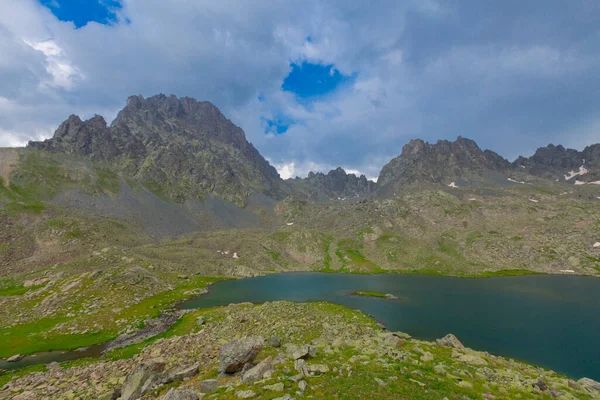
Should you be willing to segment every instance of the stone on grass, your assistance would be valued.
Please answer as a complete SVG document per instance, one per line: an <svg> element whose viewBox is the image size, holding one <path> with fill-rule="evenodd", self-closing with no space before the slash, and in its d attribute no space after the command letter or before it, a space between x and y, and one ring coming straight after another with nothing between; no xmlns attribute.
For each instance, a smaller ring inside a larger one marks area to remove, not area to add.
<svg viewBox="0 0 600 400"><path fill-rule="evenodd" d="M280 392L284 390L284 384L280 382L273 384L264 386L263 389L270 391Z"/></svg>
<svg viewBox="0 0 600 400"><path fill-rule="evenodd" d="M250 383L262 379L265 374L270 371L274 370L272 362L272 357L268 357L268 358L264 360L257 365L244 372L242 375L241 381L245 383Z"/></svg>
<svg viewBox="0 0 600 400"><path fill-rule="evenodd" d="M589 378L583 378L576 382L581 386L587 390L591 392L596 392L600 393L600 383L596 381Z"/></svg>
<svg viewBox="0 0 600 400"><path fill-rule="evenodd" d="M303 392L307 390L308 386L307 382L303 380L300 380L298 383L298 387L301 392Z"/></svg>
<svg viewBox="0 0 600 400"><path fill-rule="evenodd" d="M324 364L309 364L307 367L309 372L312 374L317 373L326 373L330 372L330 369L328 365Z"/></svg>
<svg viewBox="0 0 600 400"><path fill-rule="evenodd" d="M199 400L199 396L194 392L190 390L176 390L173 388L169 390L169 391L162 400Z"/></svg>
<svg viewBox="0 0 600 400"><path fill-rule="evenodd" d="M196 375L199 369L199 362L191 365L176 369L168 372L164 381L165 385L167 383L184 380L185 378L189 378Z"/></svg>
<svg viewBox="0 0 600 400"><path fill-rule="evenodd" d="M23 359L24 357L24 355L17 354L10 357L5 361L10 362L17 362Z"/></svg>
<svg viewBox="0 0 600 400"><path fill-rule="evenodd" d="M442 346L459 349L463 349L464 345L459 341L455 335L451 334L447 334L445 337L436 340L437 343Z"/></svg>
<svg viewBox="0 0 600 400"><path fill-rule="evenodd" d="M262 349L264 344L264 339L259 337L254 338L247 338L230 341L221 348L219 372L232 374L239 371L243 368L245 364L253 361Z"/></svg>
<svg viewBox="0 0 600 400"><path fill-rule="evenodd" d="M287 394L283 395L285 396L275 398L271 400L294 400L294 399L291 395Z"/></svg>
<svg viewBox="0 0 600 400"><path fill-rule="evenodd" d="M279 348L281 345L281 340L279 337L275 336L270 336L267 342L267 345L274 348Z"/></svg>
<svg viewBox="0 0 600 400"><path fill-rule="evenodd" d="M145 392L151 388L154 383L160 380L160 374L164 371L165 365L165 360L158 358L140 364L132 373L127 376L122 386L121 393L121 400L132 400L140 398Z"/></svg>
<svg viewBox="0 0 600 400"><path fill-rule="evenodd" d="M257 395L254 391L250 390L242 390L244 391L239 391L235 393L236 397L242 399L246 399L255 397Z"/></svg>
<svg viewBox="0 0 600 400"><path fill-rule="evenodd" d="M201 382L199 388L201 393L211 393L215 391L221 386L218 380L214 379L209 379Z"/></svg>
<svg viewBox="0 0 600 400"><path fill-rule="evenodd" d="M316 347L309 345L304 345L293 353L293 358L296 360L301 359L314 358L316 355L317 351Z"/></svg>
<svg viewBox="0 0 600 400"><path fill-rule="evenodd" d="M382 380L383 379L378 378L374 378L375 381L377 382L379 386L383 387L387 386L387 383Z"/></svg>

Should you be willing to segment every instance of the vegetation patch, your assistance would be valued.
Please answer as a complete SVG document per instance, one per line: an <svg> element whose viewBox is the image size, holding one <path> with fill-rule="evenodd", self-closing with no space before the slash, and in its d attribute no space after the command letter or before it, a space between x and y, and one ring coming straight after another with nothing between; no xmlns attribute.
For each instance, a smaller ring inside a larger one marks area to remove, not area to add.
<svg viewBox="0 0 600 400"><path fill-rule="evenodd" d="M398 297L391 294L389 294L373 291L360 290L358 291L352 292L351 295L363 297L371 297L387 299L392 300L396 300L399 298Z"/></svg>

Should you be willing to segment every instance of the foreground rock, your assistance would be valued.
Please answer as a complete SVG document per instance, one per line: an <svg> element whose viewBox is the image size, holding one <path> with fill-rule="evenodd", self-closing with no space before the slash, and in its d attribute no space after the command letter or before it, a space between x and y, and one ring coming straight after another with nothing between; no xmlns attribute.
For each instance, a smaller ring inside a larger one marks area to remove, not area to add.
<svg viewBox="0 0 600 400"><path fill-rule="evenodd" d="M261 379L268 373L274 371L273 365L273 361L272 357L268 357L268 358L258 364L254 367L243 373L241 380L242 382L249 383L254 382Z"/></svg>
<svg viewBox="0 0 600 400"><path fill-rule="evenodd" d="M264 340L261 336L254 338L238 339L227 343L222 347L220 355L220 363L219 372L229 374L241 371L244 365L253 361L264 346Z"/></svg>
<svg viewBox="0 0 600 400"><path fill-rule="evenodd" d="M128 375L121 390L121 400L134 400L139 398L155 384L159 382L160 378L159 374L163 372L166 364L163 359L155 359L140 365L132 374Z"/></svg>
<svg viewBox="0 0 600 400"><path fill-rule="evenodd" d="M460 342L456 336L452 334L449 334L444 337L435 341L442 346L458 349L460 349L464 348L464 345Z"/></svg>

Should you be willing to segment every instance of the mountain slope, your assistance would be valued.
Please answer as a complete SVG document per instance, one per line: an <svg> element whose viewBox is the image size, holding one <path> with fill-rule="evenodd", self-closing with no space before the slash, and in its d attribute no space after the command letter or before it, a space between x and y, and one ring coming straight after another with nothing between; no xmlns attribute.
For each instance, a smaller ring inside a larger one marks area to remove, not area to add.
<svg viewBox="0 0 600 400"><path fill-rule="evenodd" d="M283 198L288 189L275 170L246 139L243 131L229 120L211 103L172 96L159 95L146 99L141 96L132 96L109 128L102 117L97 116L86 121L72 115L59 127L52 138L42 142L30 142L28 146L37 149L83 156L93 161L108 161L116 163L119 169L152 190L181 203L189 198L204 198L209 193L243 206L252 193L261 193L274 198Z"/></svg>

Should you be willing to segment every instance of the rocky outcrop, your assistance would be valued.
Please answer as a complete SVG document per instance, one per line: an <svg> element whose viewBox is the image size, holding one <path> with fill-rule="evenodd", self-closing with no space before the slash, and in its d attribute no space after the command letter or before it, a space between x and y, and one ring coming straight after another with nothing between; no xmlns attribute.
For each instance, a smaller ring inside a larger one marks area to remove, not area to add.
<svg viewBox="0 0 600 400"><path fill-rule="evenodd" d="M144 184L180 202L191 197L201 198L210 193L243 206L251 193L262 193L274 198L282 198L289 190L275 170L246 139L244 132L230 121L211 102L199 102L191 98L159 95L147 99L142 96L133 96L129 98L125 107L109 127L100 115L83 122L78 116L71 115L56 131L53 138L40 142L29 142L28 147L49 151L72 154L100 161L109 161Z"/></svg>
<svg viewBox="0 0 600 400"><path fill-rule="evenodd" d="M383 167L377 182L381 188L395 183L406 184L425 182L448 184L450 182L475 176L479 176L488 171L504 171L510 169L510 163L499 155L489 150L482 151L474 141L466 138L458 137L456 141L452 142L445 140L441 140L434 144L430 144L420 139L411 140L403 149L401 155L395 158Z"/></svg>
<svg viewBox="0 0 600 400"><path fill-rule="evenodd" d="M363 197L372 195L376 189L376 183L368 179L363 175L357 176L351 173L349 174L339 167L337 169L329 171L326 175L320 172L310 172L306 178L297 178L287 180L297 194L302 195L313 201L320 201L324 200Z"/></svg>

